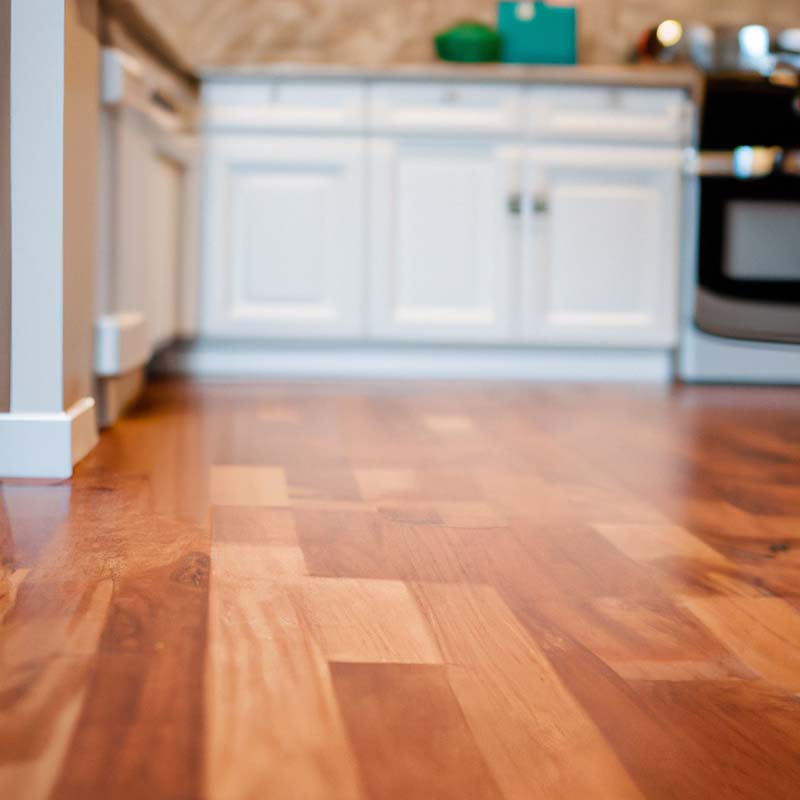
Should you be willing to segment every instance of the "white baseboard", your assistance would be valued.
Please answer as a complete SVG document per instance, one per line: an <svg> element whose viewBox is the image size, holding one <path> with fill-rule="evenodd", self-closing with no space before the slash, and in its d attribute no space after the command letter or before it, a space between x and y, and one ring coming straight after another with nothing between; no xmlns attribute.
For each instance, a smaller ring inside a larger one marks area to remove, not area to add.
<svg viewBox="0 0 800 800"><path fill-rule="evenodd" d="M452 379L617 382L666 382L672 379L674 371L674 356L672 350L505 347L474 346L343 344L251 344L203 341L174 346L161 353L152 366L157 373L197 377L224 378Z"/></svg>
<svg viewBox="0 0 800 800"><path fill-rule="evenodd" d="M744 341L710 335L696 329L690 322L683 331L679 365L681 378L688 382L793 385L800 384L800 345Z"/></svg>
<svg viewBox="0 0 800 800"><path fill-rule="evenodd" d="M0 413L0 478L63 479L71 477L73 465L82 458L94 447L98 439L94 399L86 397L82 399L62 413Z"/></svg>
<svg viewBox="0 0 800 800"><path fill-rule="evenodd" d="M146 383L145 369L141 367L117 376L98 377L96 381L97 411L97 420L100 428L107 428L114 424L136 400L141 395Z"/></svg>

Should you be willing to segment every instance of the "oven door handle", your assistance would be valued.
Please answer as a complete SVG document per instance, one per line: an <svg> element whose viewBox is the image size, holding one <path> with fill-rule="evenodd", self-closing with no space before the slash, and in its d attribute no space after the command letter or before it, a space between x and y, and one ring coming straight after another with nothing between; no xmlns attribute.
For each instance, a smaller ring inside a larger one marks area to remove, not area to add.
<svg viewBox="0 0 800 800"><path fill-rule="evenodd" d="M739 147L729 151L702 151L696 154L689 171L701 177L733 177L741 179L753 179L765 177L775 172L784 160L783 150L779 147ZM800 171L800 152L798 152L794 164Z"/></svg>

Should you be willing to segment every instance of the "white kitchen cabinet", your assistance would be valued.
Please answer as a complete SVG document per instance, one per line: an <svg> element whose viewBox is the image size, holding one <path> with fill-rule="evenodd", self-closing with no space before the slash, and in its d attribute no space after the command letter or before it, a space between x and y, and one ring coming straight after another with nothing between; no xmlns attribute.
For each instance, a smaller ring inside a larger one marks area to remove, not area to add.
<svg viewBox="0 0 800 800"><path fill-rule="evenodd" d="M104 139L101 184L101 212L100 271L98 283L98 311L102 314L135 312L142 315L146 324L148 357L180 335L193 333L192 314L183 305L196 307L194 274L196 270L197 198L198 147L194 137L159 128L152 120L135 110L121 108L104 112L102 132Z"/></svg>
<svg viewBox="0 0 800 800"><path fill-rule="evenodd" d="M540 147L527 150L523 213L522 281L524 338L532 343L594 346L656 347L674 345L676 339L680 241L680 206L681 152L667 150L605 147L557 148Z"/></svg>
<svg viewBox="0 0 800 800"><path fill-rule="evenodd" d="M433 351L480 371L487 353L514 362L515 376L542 369L546 375L667 375L676 340L682 228L681 194L684 148L690 145L693 107L685 87L530 84L523 70L509 70L507 80L379 76L293 77L280 71L263 77L220 76L207 81L203 91L205 153L201 348L216 339L224 352L226 339L240 339L239 353L252 352L254 374L275 364L283 347L286 363L302 361L308 370L359 373L398 359L412 373ZM160 206L174 206L173 193L165 188ZM529 356L538 366L521 366Z"/></svg>
<svg viewBox="0 0 800 800"><path fill-rule="evenodd" d="M490 341L510 338L514 327L513 280L517 269L520 221L509 206L519 188L519 148L487 140L456 139L427 137L373 139L369 151L370 189L368 226L370 245L370 332L375 338L429 341Z"/></svg>
<svg viewBox="0 0 800 800"><path fill-rule="evenodd" d="M141 390L146 362L180 338L189 338L197 333L200 148L197 136L192 132L195 115L194 91L142 54L135 57L115 49L104 49L102 56L100 139L98 268L96 277L95 364L97 383L98 418L102 426L112 423Z"/></svg>
<svg viewBox="0 0 800 800"><path fill-rule="evenodd" d="M230 134L212 134L207 141L204 333L234 337L285 337L299 339L334 336L351 337L363 332L365 152L362 138L253 136Z"/></svg>

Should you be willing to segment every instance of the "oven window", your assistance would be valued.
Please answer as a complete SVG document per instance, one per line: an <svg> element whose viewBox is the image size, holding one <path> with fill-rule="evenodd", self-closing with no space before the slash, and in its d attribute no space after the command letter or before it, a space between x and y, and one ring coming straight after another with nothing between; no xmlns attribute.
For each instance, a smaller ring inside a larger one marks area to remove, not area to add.
<svg viewBox="0 0 800 800"><path fill-rule="evenodd" d="M760 281L800 281L800 202L737 199L726 202L722 270L725 276L733 280Z"/></svg>

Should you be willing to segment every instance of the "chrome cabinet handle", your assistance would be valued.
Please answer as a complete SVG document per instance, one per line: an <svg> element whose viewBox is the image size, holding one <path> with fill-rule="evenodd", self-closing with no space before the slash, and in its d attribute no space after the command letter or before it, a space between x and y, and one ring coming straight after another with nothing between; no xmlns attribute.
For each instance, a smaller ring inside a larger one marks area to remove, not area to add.
<svg viewBox="0 0 800 800"><path fill-rule="evenodd" d="M549 202L547 196L543 194L535 194L530 201L530 208L533 214L540 215L547 214L550 209ZM523 207L523 199L520 192L515 192L508 196L507 206L509 213L513 215L521 215Z"/></svg>
<svg viewBox="0 0 800 800"><path fill-rule="evenodd" d="M542 194L535 194L532 199L532 210L535 215L543 215L548 213L550 209L549 201L546 195Z"/></svg>

